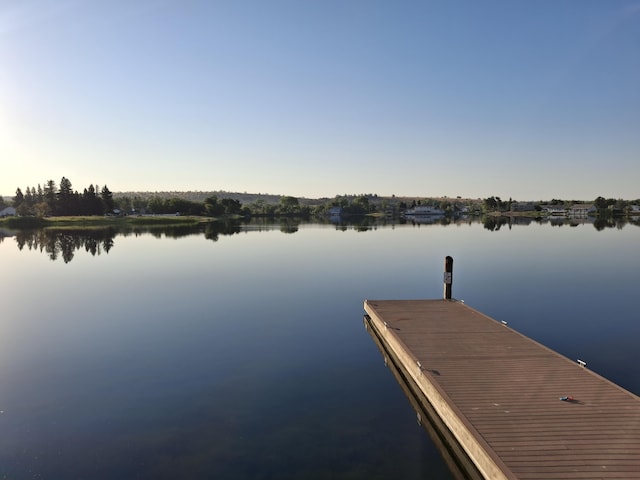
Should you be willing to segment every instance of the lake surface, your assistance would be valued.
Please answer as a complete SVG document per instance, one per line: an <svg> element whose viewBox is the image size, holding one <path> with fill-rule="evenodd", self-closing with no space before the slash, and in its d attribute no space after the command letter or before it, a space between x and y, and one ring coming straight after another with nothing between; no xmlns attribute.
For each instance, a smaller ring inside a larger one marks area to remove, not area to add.
<svg viewBox="0 0 640 480"><path fill-rule="evenodd" d="M190 228L0 233L1 296L0 332L0 478L131 479L207 478L232 479L449 479L451 475L362 323L364 299L441 298L444 256L454 257L454 297L571 358L587 360L588 367L639 395L640 367L638 296L640 289L640 228L635 224L552 223L484 224L469 220L443 225L393 223L337 224L258 223Z"/></svg>

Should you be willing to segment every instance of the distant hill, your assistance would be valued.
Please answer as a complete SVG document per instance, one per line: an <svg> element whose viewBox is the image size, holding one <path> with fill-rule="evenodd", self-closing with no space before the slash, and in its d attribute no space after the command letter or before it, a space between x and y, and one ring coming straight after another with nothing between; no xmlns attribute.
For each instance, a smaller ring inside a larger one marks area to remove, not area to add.
<svg viewBox="0 0 640 480"><path fill-rule="evenodd" d="M123 192L112 192L115 198L123 197L148 199L153 197L168 198L178 198L195 202L203 202L207 197L215 196L219 199L228 198L239 201L242 205L250 204L259 200L263 201L267 204L272 204L276 205L280 203L280 199L283 195L257 193L217 191L157 191L153 192L145 191L127 191ZM298 197L299 203L305 205L317 205L322 203L328 199L313 199Z"/></svg>
<svg viewBox="0 0 640 480"><path fill-rule="evenodd" d="M113 192L114 198L127 197L132 199L136 197L146 200L154 197L167 198L178 198L195 202L203 202L207 197L215 196L220 200L226 198L237 200L243 205L249 205L259 200L271 205L279 205L282 195L261 193L231 192L219 190L220 191L135 191ZM480 199L433 197L397 196L385 197L371 193L363 194L344 195L348 198L353 199L362 196L366 196L371 204L379 205L383 202L392 205L403 202L409 206L412 202L425 201L447 201L461 205L469 205L479 203ZM336 197L312 198L296 197L301 205L315 206L324 204Z"/></svg>

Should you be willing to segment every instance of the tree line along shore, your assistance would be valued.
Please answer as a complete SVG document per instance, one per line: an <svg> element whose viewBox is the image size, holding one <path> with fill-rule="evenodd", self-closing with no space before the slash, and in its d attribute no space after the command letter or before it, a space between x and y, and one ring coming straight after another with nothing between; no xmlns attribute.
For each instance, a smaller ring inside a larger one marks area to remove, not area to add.
<svg viewBox="0 0 640 480"><path fill-rule="evenodd" d="M24 190L17 188L15 196L8 201L0 197L0 211L3 215L30 218L33 223L38 223L37 219L62 222L73 222L72 217L82 217L84 223L99 222L98 217L184 216L191 217L292 217L312 218L333 215L371 215L398 216L419 205L432 206L447 215L465 214L516 215L541 216L558 211L579 207L593 215L623 215L640 213L640 200L631 201L610 198L598 197L591 202L555 199L549 201L524 202L492 196L484 199L470 199L442 197L383 197L376 194L339 195L333 198L312 199L281 195L236 193L220 191L208 192L133 192L113 193L107 185L100 186L91 184L81 192L73 189L71 181L63 176L58 185L52 180ZM169 221L156 218L156 222Z"/></svg>

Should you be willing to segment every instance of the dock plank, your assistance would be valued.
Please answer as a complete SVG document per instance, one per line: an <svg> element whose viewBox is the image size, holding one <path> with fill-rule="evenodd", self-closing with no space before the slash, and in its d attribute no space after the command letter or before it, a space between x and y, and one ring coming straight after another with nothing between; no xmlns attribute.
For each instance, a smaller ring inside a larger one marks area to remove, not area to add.
<svg viewBox="0 0 640 480"><path fill-rule="evenodd" d="M578 478L621 478L640 479L640 398L584 367L460 302L440 300L367 300L364 306L372 325L383 342L399 358L407 372L419 387L485 478L535 479ZM574 401L560 401L565 396L572 396Z"/></svg>

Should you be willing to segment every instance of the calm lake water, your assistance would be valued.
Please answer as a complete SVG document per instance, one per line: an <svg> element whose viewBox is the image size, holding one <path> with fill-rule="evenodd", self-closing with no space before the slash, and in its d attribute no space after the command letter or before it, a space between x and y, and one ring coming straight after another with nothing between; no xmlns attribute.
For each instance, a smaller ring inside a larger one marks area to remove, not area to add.
<svg viewBox="0 0 640 480"><path fill-rule="evenodd" d="M451 475L362 323L364 299L441 298L444 256L454 256L454 297L573 359L584 359L588 367L639 395L640 371L638 296L640 289L640 227L631 223L611 227L578 222L571 224L488 225L464 221L447 225L372 223L366 225L258 224L155 230L0 233L1 304L0 331L0 478L91 479L388 479L448 479Z"/></svg>

